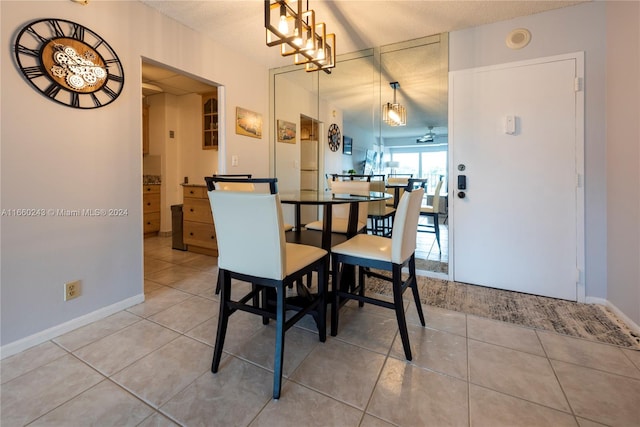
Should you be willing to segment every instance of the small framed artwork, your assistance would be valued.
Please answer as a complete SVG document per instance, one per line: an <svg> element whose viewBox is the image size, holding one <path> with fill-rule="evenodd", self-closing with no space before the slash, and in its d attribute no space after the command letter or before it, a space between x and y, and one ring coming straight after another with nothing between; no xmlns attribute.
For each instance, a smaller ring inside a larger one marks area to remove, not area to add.
<svg viewBox="0 0 640 427"><path fill-rule="evenodd" d="M237 106L236 111L236 134L257 138L262 138L262 116L259 114Z"/></svg>
<svg viewBox="0 0 640 427"><path fill-rule="evenodd" d="M295 144L296 142L296 123L286 121L282 120L277 120L277 141L286 143Z"/></svg>
<svg viewBox="0 0 640 427"><path fill-rule="evenodd" d="M343 154L351 155L352 153L352 138L347 136L343 136Z"/></svg>

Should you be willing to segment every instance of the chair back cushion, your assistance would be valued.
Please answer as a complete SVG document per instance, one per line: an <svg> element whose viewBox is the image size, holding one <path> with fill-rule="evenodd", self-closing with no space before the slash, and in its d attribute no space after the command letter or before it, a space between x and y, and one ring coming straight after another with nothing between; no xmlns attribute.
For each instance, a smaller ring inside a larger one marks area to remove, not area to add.
<svg viewBox="0 0 640 427"><path fill-rule="evenodd" d="M384 193L386 188L385 181L383 180L371 180L370 183L370 191L380 192ZM370 202L368 206L374 206L377 208L377 212L383 212L387 202L386 200L382 200L375 202Z"/></svg>
<svg viewBox="0 0 640 427"><path fill-rule="evenodd" d="M417 228L421 204L424 193L424 189L420 188L410 192L406 191L401 198L397 208L393 223L392 236L391 261L398 264L403 263L411 254L415 252L416 244Z"/></svg>
<svg viewBox="0 0 640 427"><path fill-rule="evenodd" d="M352 181L332 181L331 193L336 194L349 194L369 196L370 190L370 182L364 181ZM332 221L335 219L343 219L348 220L349 214L349 204L335 204L332 209L333 214ZM366 225L368 214L368 206L369 202L360 202L358 208L358 222Z"/></svg>
<svg viewBox="0 0 640 427"><path fill-rule="evenodd" d="M248 192L222 191L213 190L208 192L215 225L219 253L218 262L219 268L249 275L273 279L282 280L286 274L286 245L281 207L278 194L269 194Z"/></svg>
<svg viewBox="0 0 640 427"><path fill-rule="evenodd" d="M245 192L255 192L255 186L253 183L243 182L215 182L216 190L228 191Z"/></svg>

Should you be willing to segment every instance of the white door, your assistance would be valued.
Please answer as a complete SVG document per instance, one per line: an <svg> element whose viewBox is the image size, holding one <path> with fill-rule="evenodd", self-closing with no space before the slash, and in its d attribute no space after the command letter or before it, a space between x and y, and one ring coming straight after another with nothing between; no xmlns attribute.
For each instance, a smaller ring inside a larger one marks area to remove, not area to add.
<svg viewBox="0 0 640 427"><path fill-rule="evenodd" d="M584 287L581 272L584 258L584 191L582 185L583 163L583 101L582 88L583 58L581 53L456 72L450 74L450 130L451 174L450 192L452 235L452 274L455 281L571 300L583 299ZM466 177L466 189L458 189L460 176Z"/></svg>

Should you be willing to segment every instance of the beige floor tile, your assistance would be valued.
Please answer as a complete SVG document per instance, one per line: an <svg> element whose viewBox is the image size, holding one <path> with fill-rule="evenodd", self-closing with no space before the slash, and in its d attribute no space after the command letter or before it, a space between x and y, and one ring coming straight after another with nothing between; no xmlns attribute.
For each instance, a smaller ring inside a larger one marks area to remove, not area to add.
<svg viewBox="0 0 640 427"><path fill-rule="evenodd" d="M564 336L547 332L537 331L549 358L562 361L603 370L609 372L640 379L640 370L626 357L621 348L605 344L588 341Z"/></svg>
<svg viewBox="0 0 640 427"><path fill-rule="evenodd" d="M640 380L583 367L563 362L552 360L551 362L565 393L574 412L577 416L612 426L636 426L640 424Z"/></svg>
<svg viewBox="0 0 640 427"><path fill-rule="evenodd" d="M309 355L291 377L294 381L329 395L339 400L361 409L365 408L373 390L385 360L385 356L335 339L328 339L325 343L317 346Z"/></svg>
<svg viewBox="0 0 640 427"><path fill-rule="evenodd" d="M534 330L499 321L473 316L467 316L468 333L468 337L476 340L498 345L517 350L535 354L541 356L546 356L540 341Z"/></svg>
<svg viewBox="0 0 640 427"><path fill-rule="evenodd" d="M625 354L632 362L639 370L640 368L640 351L636 350L627 349L623 349L623 354Z"/></svg>
<svg viewBox="0 0 640 427"><path fill-rule="evenodd" d="M469 382L507 394L567 412L569 412L569 407L549 362L546 358L469 339L468 344L469 356Z"/></svg>
<svg viewBox="0 0 640 427"><path fill-rule="evenodd" d="M408 328L410 343L413 357L411 362L417 366L426 368L450 375L460 379L466 380L468 376L467 371L467 340L465 337L436 330L410 324ZM400 335L398 333L394 341L390 355L400 360L405 360L406 358Z"/></svg>
<svg viewBox="0 0 640 427"><path fill-rule="evenodd" d="M202 271L198 271L189 277L178 280L170 284L171 287L196 295L205 295L211 298L214 298L217 279L217 274Z"/></svg>
<svg viewBox="0 0 640 427"><path fill-rule="evenodd" d="M211 273L215 273L217 277L218 265L218 261L217 257L210 256L197 254L198 256L193 257L181 263L184 266L193 268Z"/></svg>
<svg viewBox="0 0 640 427"><path fill-rule="evenodd" d="M155 322L174 330L183 333L210 319L215 316L219 309L219 304L215 301L197 296L192 297L168 308L149 317L148 320Z"/></svg>
<svg viewBox="0 0 640 427"><path fill-rule="evenodd" d="M204 374L160 408L162 412L186 426L247 426L272 398L273 378L273 373L231 356L222 359L219 371L215 374L208 372ZM295 395L282 394L281 399L295 399Z"/></svg>
<svg viewBox="0 0 640 427"><path fill-rule="evenodd" d="M66 355L36 369L32 370L17 378L2 385L2 394L0 416L0 424L4 427L25 425L48 412L103 380L105 378L71 355Z"/></svg>
<svg viewBox="0 0 640 427"><path fill-rule="evenodd" d="M31 426L135 426L155 411L153 409L107 379L68 402L35 421Z"/></svg>
<svg viewBox="0 0 640 427"><path fill-rule="evenodd" d="M177 333L166 328L146 320L141 321L111 335L101 339L74 352L76 356L105 375L110 376L126 367L132 363L178 337Z"/></svg>
<svg viewBox="0 0 640 427"><path fill-rule="evenodd" d="M138 427L179 427L179 425L171 420L165 416L157 412L147 418L141 423L136 426Z"/></svg>
<svg viewBox="0 0 640 427"><path fill-rule="evenodd" d="M0 370L0 376L2 384L12 380L32 370L47 364L66 355L66 351L50 341L44 343L33 347L15 355L6 358L1 361Z"/></svg>
<svg viewBox="0 0 640 427"><path fill-rule="evenodd" d="M258 331L264 328L261 317L253 314L240 311L237 311L230 316L228 323L227 331L224 344L224 351L228 353L233 353L237 347L243 345ZM214 347L216 341L218 318L218 309L216 309L216 315L208 320L188 331L184 334L193 338Z"/></svg>
<svg viewBox="0 0 640 427"><path fill-rule="evenodd" d="M144 279L144 291L145 295L147 295L152 292L160 289L165 287L165 285L160 284L156 282L146 279Z"/></svg>
<svg viewBox="0 0 640 427"><path fill-rule="evenodd" d="M608 427L603 424L598 423L591 420L584 419L579 417L576 417L579 427Z"/></svg>
<svg viewBox="0 0 640 427"><path fill-rule="evenodd" d="M289 381L283 389L282 397L278 400L271 400L250 425L252 427L266 427L270 426L285 427L297 427L301 426L310 427L341 426L340 427L358 426L362 415L361 411L314 391Z"/></svg>
<svg viewBox="0 0 640 427"><path fill-rule="evenodd" d="M129 312L145 318L166 309L191 297L192 295L170 287L164 286L163 287L148 294L145 294L145 301L127 309Z"/></svg>
<svg viewBox="0 0 640 427"><path fill-rule="evenodd" d="M272 321L269 326L264 326L256 331L257 332L242 342L238 342L236 346L230 347L228 352L272 371L274 366L275 340L275 321ZM298 328L292 328L285 332L283 371L283 375L288 377L301 363L317 345L323 345L320 341L317 333L311 333Z"/></svg>
<svg viewBox="0 0 640 427"><path fill-rule="evenodd" d="M145 257L144 262L144 272L145 276L148 274L152 274L157 273L161 271L170 269L174 267L174 264L158 259Z"/></svg>
<svg viewBox="0 0 640 427"><path fill-rule="evenodd" d="M348 307L342 307L339 313L339 323L338 332L336 338L383 354L387 353L398 331L397 320L393 317L382 316L374 314L367 310Z"/></svg>
<svg viewBox="0 0 640 427"><path fill-rule="evenodd" d="M365 414L360 425L360 427L393 427L394 425L390 423L368 414Z"/></svg>
<svg viewBox="0 0 640 427"><path fill-rule="evenodd" d="M469 400L470 412L470 424L476 427L498 427L502 426L509 427L534 427L543 426L566 427L578 427L577 422L572 414L549 408L474 385L470 385L470 396Z"/></svg>
<svg viewBox="0 0 640 427"><path fill-rule="evenodd" d="M420 368L409 363L390 358L385 365L366 412L370 414L399 426L468 426L468 387L466 382Z"/></svg>
<svg viewBox="0 0 640 427"><path fill-rule="evenodd" d="M156 408L166 402L174 395L210 369L213 352L213 348L187 337L182 336L139 360L112 377L113 380Z"/></svg>
<svg viewBox="0 0 640 427"><path fill-rule="evenodd" d="M52 340L69 351L74 351L90 343L116 332L141 320L140 317L126 311L122 311L63 335Z"/></svg>
<svg viewBox="0 0 640 427"><path fill-rule="evenodd" d="M422 304L426 326L430 328L463 336L467 336L466 314L433 306ZM420 321L414 303L410 305L406 312L406 316L407 322L412 323L416 325L420 325Z"/></svg>
<svg viewBox="0 0 640 427"><path fill-rule="evenodd" d="M145 279L151 280L158 283L169 286L177 281L187 279L193 275L198 273L201 271L196 269L179 265L172 264L172 268L162 270L155 272L147 272L145 269Z"/></svg>

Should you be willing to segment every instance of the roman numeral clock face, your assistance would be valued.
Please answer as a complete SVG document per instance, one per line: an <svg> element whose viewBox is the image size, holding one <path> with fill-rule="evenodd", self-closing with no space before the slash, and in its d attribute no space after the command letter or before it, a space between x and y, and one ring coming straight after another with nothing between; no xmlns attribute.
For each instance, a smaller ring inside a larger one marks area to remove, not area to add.
<svg viewBox="0 0 640 427"><path fill-rule="evenodd" d="M45 96L54 101L74 108L87 109L102 107L111 103L118 97L124 87L124 73L122 65L115 52L98 34L79 24L61 19L42 19L30 23L20 30L15 43L15 56L17 64L29 83Z"/></svg>

